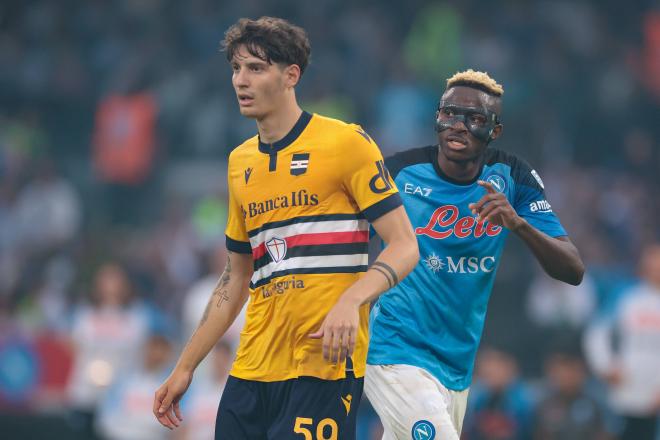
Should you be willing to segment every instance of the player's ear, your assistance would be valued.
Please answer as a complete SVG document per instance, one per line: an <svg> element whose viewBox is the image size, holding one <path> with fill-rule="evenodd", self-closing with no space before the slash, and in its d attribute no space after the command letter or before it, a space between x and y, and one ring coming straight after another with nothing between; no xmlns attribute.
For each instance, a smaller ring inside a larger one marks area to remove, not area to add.
<svg viewBox="0 0 660 440"><path fill-rule="evenodd" d="M291 64L285 68L284 72L285 76L285 85L290 88L295 87L299 81L301 76L301 70L299 66L295 64Z"/></svg>
<svg viewBox="0 0 660 440"><path fill-rule="evenodd" d="M490 139L491 141L497 139L501 134L503 130L503 125L501 124L497 124L494 128L490 136Z"/></svg>

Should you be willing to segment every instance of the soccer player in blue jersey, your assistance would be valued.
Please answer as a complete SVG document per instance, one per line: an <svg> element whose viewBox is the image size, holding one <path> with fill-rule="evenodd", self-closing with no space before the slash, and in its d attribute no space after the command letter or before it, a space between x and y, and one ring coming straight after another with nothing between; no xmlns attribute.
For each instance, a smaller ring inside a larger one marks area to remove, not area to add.
<svg viewBox="0 0 660 440"><path fill-rule="evenodd" d="M506 236L512 231L523 240L549 276L577 286L581 281L585 269L576 249L546 199L542 179L525 161L488 145L503 133L500 118L503 88L485 73L469 70L457 74L448 80L436 114L438 144L399 153L387 159L386 164L402 195L405 208L416 232L420 253L420 262L406 279L380 297L371 314L371 335L365 389L385 428L384 439L459 440L475 358L485 319L487 305Z"/></svg>

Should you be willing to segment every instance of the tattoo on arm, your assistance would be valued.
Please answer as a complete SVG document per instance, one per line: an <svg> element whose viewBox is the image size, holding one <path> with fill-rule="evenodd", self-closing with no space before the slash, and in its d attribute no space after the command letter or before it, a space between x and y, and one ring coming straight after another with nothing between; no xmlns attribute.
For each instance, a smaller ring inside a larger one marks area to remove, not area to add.
<svg viewBox="0 0 660 440"><path fill-rule="evenodd" d="M230 300L227 286L229 283L231 276L231 259L229 257L224 271L215 288L211 297L208 302L201 320L199 326L203 325L207 321L212 303L215 303L216 308L220 309L224 303Z"/></svg>
<svg viewBox="0 0 660 440"><path fill-rule="evenodd" d="M390 266L385 263L379 261L375 261L369 269L374 269L378 271L384 275L388 282L390 289L394 286L399 283L398 277L396 273Z"/></svg>

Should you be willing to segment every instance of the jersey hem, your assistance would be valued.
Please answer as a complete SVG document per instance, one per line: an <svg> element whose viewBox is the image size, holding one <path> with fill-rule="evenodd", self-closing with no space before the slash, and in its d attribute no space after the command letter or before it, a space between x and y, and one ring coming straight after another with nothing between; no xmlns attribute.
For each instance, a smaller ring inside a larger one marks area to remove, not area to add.
<svg viewBox="0 0 660 440"><path fill-rule="evenodd" d="M426 371L434 377L444 386L448 389L454 391L460 392L465 390L470 387L470 381L465 385L459 384L445 379L441 377L434 373L424 366L410 362L390 359L374 361L367 360L367 365L407 365L415 367L420 368Z"/></svg>

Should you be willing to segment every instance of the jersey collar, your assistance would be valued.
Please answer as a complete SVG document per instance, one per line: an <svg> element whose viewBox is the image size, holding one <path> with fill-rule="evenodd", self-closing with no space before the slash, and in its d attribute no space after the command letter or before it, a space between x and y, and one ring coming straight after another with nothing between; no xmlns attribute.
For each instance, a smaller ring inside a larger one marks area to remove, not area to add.
<svg viewBox="0 0 660 440"><path fill-rule="evenodd" d="M429 159L432 164L434 169L440 178L446 181L455 185L464 186L469 186L473 184L479 180L483 171L485 161L482 156L482 162L480 166L479 171L475 177L469 181L460 181L453 178L444 173L440 167L438 161L438 150L440 146L436 144L433 148L429 148Z"/></svg>
<svg viewBox="0 0 660 440"><path fill-rule="evenodd" d="M282 138L282 139L271 144L263 143L259 136L259 151L266 154L270 154L278 151L286 147L295 141L307 126L313 116L304 110L298 120L288 134Z"/></svg>

